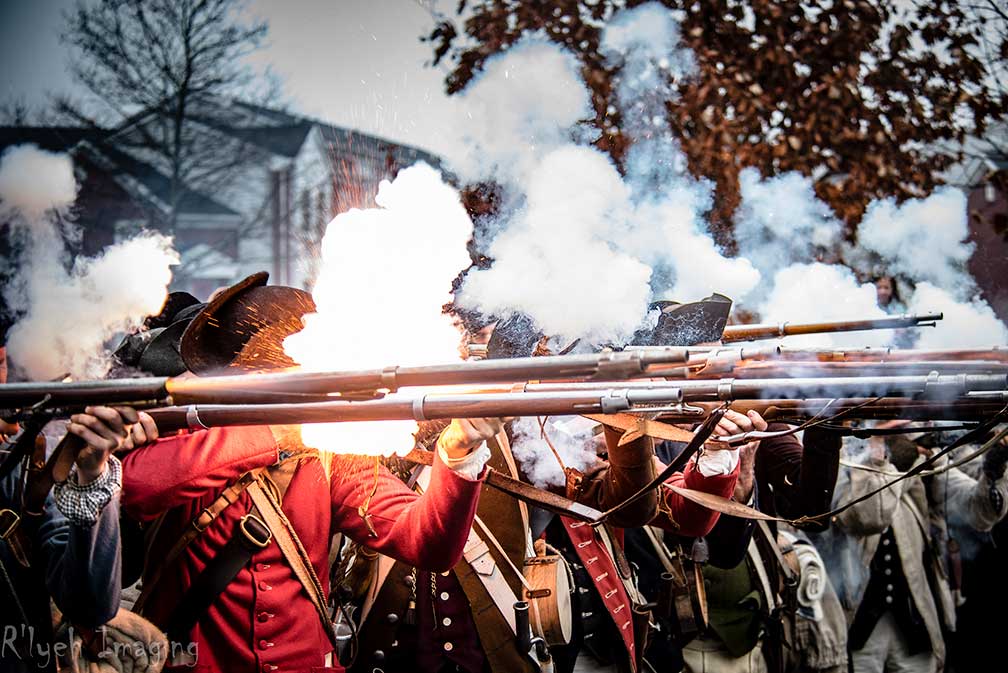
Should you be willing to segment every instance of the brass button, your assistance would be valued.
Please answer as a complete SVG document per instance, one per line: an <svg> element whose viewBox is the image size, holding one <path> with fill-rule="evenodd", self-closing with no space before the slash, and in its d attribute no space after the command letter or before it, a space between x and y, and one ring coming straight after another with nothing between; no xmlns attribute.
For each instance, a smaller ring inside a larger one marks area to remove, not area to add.
<svg viewBox="0 0 1008 673"><path fill-rule="evenodd" d="M452 651L454 646L451 642L448 642L444 643L443 648L446 652L450 652Z"/></svg>
<svg viewBox="0 0 1008 673"><path fill-rule="evenodd" d="M395 624L397 623L399 618L397 614L393 613L389 613L386 618L387 622L390 624Z"/></svg>
<svg viewBox="0 0 1008 673"><path fill-rule="evenodd" d="M447 627L451 626L453 620L449 617L445 617L442 621L443 626Z"/></svg>
<svg viewBox="0 0 1008 673"><path fill-rule="evenodd" d="M448 592L443 591L440 595L441 600L446 601L450 598L450 596Z"/></svg>

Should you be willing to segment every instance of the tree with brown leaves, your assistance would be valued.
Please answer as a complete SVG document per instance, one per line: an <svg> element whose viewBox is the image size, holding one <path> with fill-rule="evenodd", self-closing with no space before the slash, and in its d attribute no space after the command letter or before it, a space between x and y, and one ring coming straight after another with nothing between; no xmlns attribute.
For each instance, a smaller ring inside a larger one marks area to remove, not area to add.
<svg viewBox="0 0 1008 673"><path fill-rule="evenodd" d="M679 138L693 173L715 181L717 200L712 217L714 229L725 242L739 198L738 174L743 167L757 167L765 177L793 170L814 178L817 193L852 227L872 199L892 195L900 199L924 195L936 185L940 171L958 159L956 151L938 154L933 150L940 142L958 146L968 134L982 134L988 122L1004 110L1004 101L991 91L974 26L962 7L955 3L922 0L900 11L889 0L811 0L799 4L790 0L663 0L680 15L684 44L695 52L700 74L680 86L680 100L668 103L671 132ZM435 63L446 61L453 67L446 81L448 93L458 93L477 75L487 58L508 48L526 34L539 31L575 54L583 65L583 76L594 98L595 124L602 132L596 145L621 163L628 147L615 103L614 73L599 51L602 28L620 8L645 4L639 0L557 0L547 3L516 0L460 0L454 18L443 17L431 35Z"/></svg>

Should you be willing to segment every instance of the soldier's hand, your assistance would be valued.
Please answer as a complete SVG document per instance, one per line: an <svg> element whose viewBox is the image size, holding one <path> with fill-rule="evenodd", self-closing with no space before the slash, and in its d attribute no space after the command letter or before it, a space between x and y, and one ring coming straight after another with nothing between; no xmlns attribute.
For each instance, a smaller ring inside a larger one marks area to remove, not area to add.
<svg viewBox="0 0 1008 673"><path fill-rule="evenodd" d="M72 415L67 430L85 441L87 445L77 456L76 463L78 474L78 481L81 485L89 483L100 476L105 471L109 455L122 447L133 425L139 422L138 412L130 407L114 407L96 406L86 408L84 413Z"/></svg>
<svg viewBox="0 0 1008 673"><path fill-rule="evenodd" d="M472 419L454 419L448 427L443 432L437 444L445 451L449 458L457 459L469 454L476 449L486 441L496 436L511 419L493 418L476 418Z"/></svg>
<svg viewBox="0 0 1008 673"><path fill-rule="evenodd" d="M717 437L725 437L753 431L765 431L768 424L757 411L751 409L746 415L733 410L728 410L716 426L713 434ZM760 443L758 439L735 446L739 451L739 474L733 497L738 502L748 502L753 490L755 455Z"/></svg>
<svg viewBox="0 0 1008 673"><path fill-rule="evenodd" d="M720 420L713 431L713 435L717 438L741 434L753 431L765 431L768 424L757 411L751 410L745 414L729 409ZM740 451L752 444L758 445L759 439L737 446Z"/></svg>
<svg viewBox="0 0 1008 673"><path fill-rule="evenodd" d="M9 438L17 434L20 430L19 424L9 422L3 419L0 419L0 436L2 436L2 440L5 441Z"/></svg>
<svg viewBox="0 0 1008 673"><path fill-rule="evenodd" d="M158 439L159 435L158 429L154 420L150 415L145 412L137 412L138 422L132 425L131 430L125 439L122 445L122 450L131 450L153 442Z"/></svg>

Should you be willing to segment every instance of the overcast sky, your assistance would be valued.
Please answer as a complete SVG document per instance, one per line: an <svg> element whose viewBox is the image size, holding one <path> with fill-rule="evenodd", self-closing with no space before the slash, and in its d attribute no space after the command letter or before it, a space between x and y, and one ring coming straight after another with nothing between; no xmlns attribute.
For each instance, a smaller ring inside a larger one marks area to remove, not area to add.
<svg viewBox="0 0 1008 673"><path fill-rule="evenodd" d="M268 46L254 57L255 65L269 64L285 83L285 92L297 111L343 125L437 151L446 147L444 122L449 104L443 90L444 71L424 67L431 54L430 46L418 40L433 27L428 0L249 0L248 13L269 22ZM45 101L47 92L75 92L75 85L66 70L67 53L58 40L63 24L62 13L73 6L73 0L0 0L0 101L20 99L36 105Z"/></svg>

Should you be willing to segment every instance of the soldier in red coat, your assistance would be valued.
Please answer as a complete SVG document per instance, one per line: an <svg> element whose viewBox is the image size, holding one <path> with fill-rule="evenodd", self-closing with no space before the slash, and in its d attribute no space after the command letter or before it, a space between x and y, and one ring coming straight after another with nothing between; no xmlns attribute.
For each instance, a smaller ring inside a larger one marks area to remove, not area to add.
<svg viewBox="0 0 1008 673"><path fill-rule="evenodd" d="M678 526L691 535L706 535L719 515L674 493L654 490L614 514L605 526L594 527L571 518L528 509L525 504L486 486L480 499L478 517L463 559L452 571L432 575L416 571L406 563L385 564L380 558L362 610L358 656L350 671L398 673L528 673L549 669L562 673L605 659L611 670L637 671L648 619L641 596L635 590L631 569L621 550L622 528L646 525L660 509L669 512ZM570 644L552 646L548 665L517 648L512 606L526 591L519 576L525 559L532 554L527 543L541 535L561 551L574 574ZM604 511L626 500L657 476L652 440L645 436L620 445L621 432L605 427L605 457L585 472L567 471L567 488L557 487L568 498ZM674 483L726 497L732 493L737 478L737 452L730 449L711 450L671 478ZM489 357L531 356L539 338L530 324L519 316L496 325L485 350ZM510 450L510 434L489 442L493 469L521 478L522 474Z"/></svg>
<svg viewBox="0 0 1008 673"><path fill-rule="evenodd" d="M420 497L371 459L321 453L304 447L293 429L271 426L202 430L160 439L130 453L124 461L123 506L128 513L153 526L139 609L167 632L172 641L169 663L193 671L343 671L333 655L334 640L325 607L328 590L328 554L333 535L339 531L375 550L433 572L447 570L459 560L475 512L487 450L484 443L502 427L497 419L454 421L440 437L429 490ZM225 367L249 370L290 365L282 349L282 339L301 328L301 316L314 308L309 295L293 288L265 287L266 274L258 274L216 295L184 331L180 353L192 372L201 373ZM133 431L136 444L155 439L158 433L148 417Z"/></svg>

